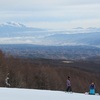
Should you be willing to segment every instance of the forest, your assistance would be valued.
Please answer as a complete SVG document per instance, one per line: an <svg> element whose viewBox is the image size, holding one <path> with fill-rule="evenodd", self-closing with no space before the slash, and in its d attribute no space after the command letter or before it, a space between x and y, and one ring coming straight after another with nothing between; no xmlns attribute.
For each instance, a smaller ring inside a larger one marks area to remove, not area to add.
<svg viewBox="0 0 100 100"><path fill-rule="evenodd" d="M71 78L71 80L72 88L73 92L83 92L89 91L89 86L91 82L94 82L96 86L96 92L100 92L100 71L90 70L92 65L93 64L82 62L83 61L75 63L74 61L70 64L71 63L66 63L63 61L62 60L46 59L39 58L35 59L27 58L29 59L20 58L12 56L13 55L6 56L5 53L0 50L0 87L5 87L5 79L8 73L9 73L9 83L10 83L12 88L21 88L38 89L55 90L67 91L66 90L66 81L68 76L72 77ZM89 66L89 69L87 67ZM100 70L100 69L98 69L96 70Z"/></svg>

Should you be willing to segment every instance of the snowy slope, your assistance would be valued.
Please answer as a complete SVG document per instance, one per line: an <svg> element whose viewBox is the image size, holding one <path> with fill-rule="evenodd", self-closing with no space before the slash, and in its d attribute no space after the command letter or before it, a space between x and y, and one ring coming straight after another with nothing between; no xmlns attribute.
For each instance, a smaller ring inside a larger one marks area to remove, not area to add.
<svg viewBox="0 0 100 100"><path fill-rule="evenodd" d="M100 96L94 95L89 95L74 93L67 93L59 91L55 91L43 90L27 89L23 89L9 88L0 88L0 100L100 100Z"/></svg>

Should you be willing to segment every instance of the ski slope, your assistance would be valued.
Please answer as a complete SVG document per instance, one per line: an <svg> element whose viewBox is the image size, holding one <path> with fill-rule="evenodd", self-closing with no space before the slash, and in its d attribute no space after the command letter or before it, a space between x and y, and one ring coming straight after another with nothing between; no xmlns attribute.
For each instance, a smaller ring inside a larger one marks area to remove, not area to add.
<svg viewBox="0 0 100 100"><path fill-rule="evenodd" d="M70 93L58 91L43 90L28 89L24 89L10 88L0 88L0 100L100 100L100 96L98 95L99 96L95 95L88 95L76 93Z"/></svg>

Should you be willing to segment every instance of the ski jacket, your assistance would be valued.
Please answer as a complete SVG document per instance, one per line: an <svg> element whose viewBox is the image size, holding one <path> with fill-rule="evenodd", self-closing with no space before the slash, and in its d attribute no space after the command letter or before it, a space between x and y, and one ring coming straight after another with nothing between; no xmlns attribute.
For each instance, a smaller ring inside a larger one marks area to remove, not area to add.
<svg viewBox="0 0 100 100"><path fill-rule="evenodd" d="M92 85L91 83L90 88L91 89L95 89L95 85Z"/></svg>
<svg viewBox="0 0 100 100"><path fill-rule="evenodd" d="M67 86L71 86L71 84L70 80L67 80Z"/></svg>

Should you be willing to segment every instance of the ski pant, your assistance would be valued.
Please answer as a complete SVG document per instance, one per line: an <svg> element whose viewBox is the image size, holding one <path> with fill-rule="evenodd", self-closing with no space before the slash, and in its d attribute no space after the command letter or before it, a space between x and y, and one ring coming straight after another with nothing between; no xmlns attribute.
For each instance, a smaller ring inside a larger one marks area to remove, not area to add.
<svg viewBox="0 0 100 100"><path fill-rule="evenodd" d="M71 86L68 86L66 90L68 92L72 92L72 90Z"/></svg>
<svg viewBox="0 0 100 100"><path fill-rule="evenodd" d="M95 89L90 89L89 94L94 95L95 95Z"/></svg>

